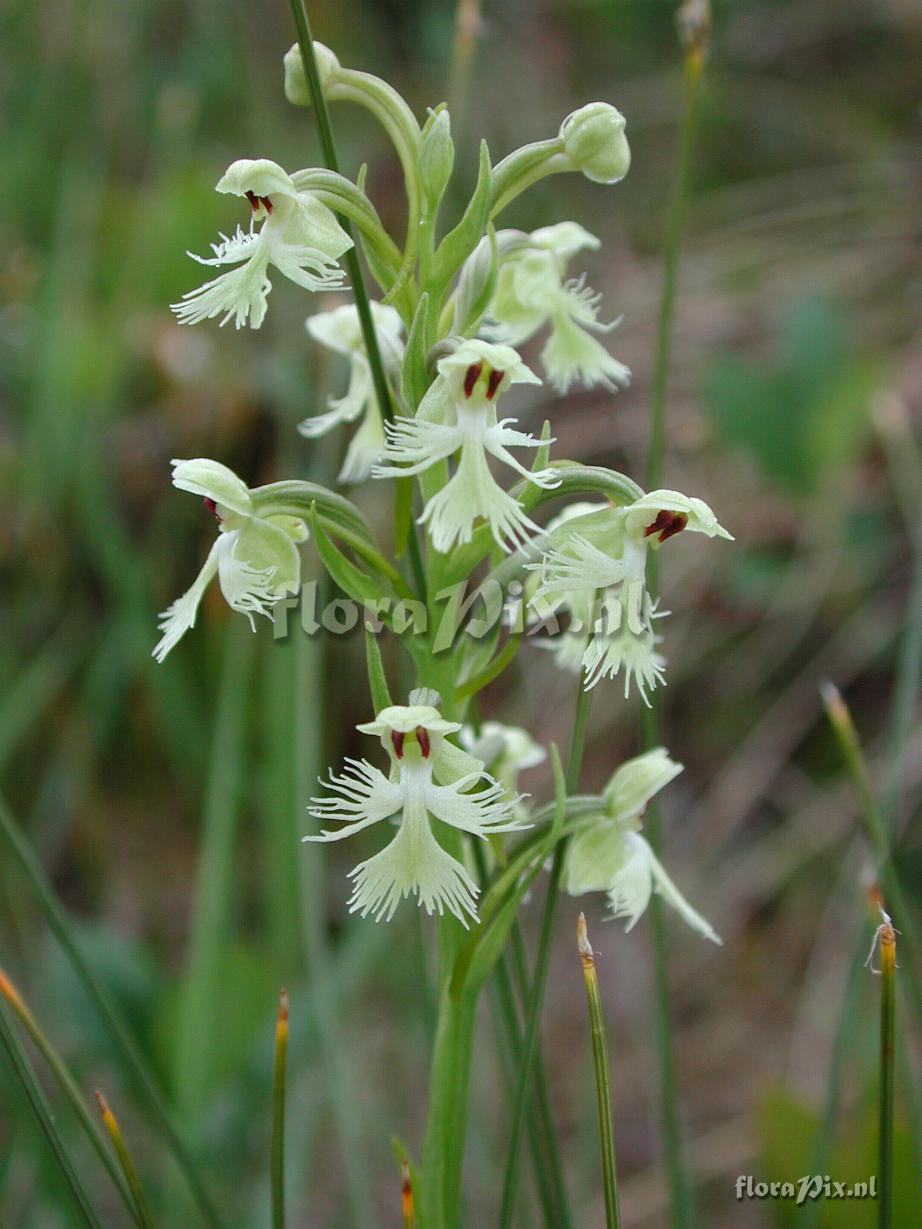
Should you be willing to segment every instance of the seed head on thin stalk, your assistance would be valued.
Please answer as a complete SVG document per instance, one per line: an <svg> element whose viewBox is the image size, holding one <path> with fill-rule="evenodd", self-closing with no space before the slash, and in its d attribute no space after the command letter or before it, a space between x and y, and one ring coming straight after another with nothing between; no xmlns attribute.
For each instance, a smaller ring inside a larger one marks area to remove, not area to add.
<svg viewBox="0 0 922 1229"><path fill-rule="evenodd" d="M130 1192L139 1223L146 1229L155 1229L154 1223L135 1163L128 1149L118 1121L102 1092L96 1089L95 1096L104 1126L112 1141L126 1183Z"/></svg>

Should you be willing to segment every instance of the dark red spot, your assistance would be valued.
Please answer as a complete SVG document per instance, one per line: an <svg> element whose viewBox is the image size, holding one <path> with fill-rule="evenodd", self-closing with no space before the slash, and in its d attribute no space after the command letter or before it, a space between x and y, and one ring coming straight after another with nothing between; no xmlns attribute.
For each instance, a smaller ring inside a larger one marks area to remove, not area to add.
<svg viewBox="0 0 922 1229"><path fill-rule="evenodd" d="M482 364L473 364L466 370L463 387L465 396L469 398L472 396L474 389L483 369Z"/></svg>
<svg viewBox="0 0 922 1229"><path fill-rule="evenodd" d="M205 496L203 501L206 508L216 519L220 520L220 517L217 511L217 506L215 501L209 497Z"/></svg>
<svg viewBox="0 0 922 1229"><path fill-rule="evenodd" d="M658 513L656 518L644 531L645 538L657 534L661 544L669 538L685 529L689 520L686 514L663 510Z"/></svg>
<svg viewBox="0 0 922 1229"><path fill-rule="evenodd" d="M397 758L402 760L404 752L404 746L405 734L397 731L392 731L392 741Z"/></svg>
<svg viewBox="0 0 922 1229"><path fill-rule="evenodd" d="M417 739L424 758L428 758L430 754L430 739L427 731L423 726L418 726L416 730Z"/></svg>
<svg viewBox="0 0 922 1229"><path fill-rule="evenodd" d="M273 208L271 200L268 196L258 196L251 190L247 190L245 194L246 198L250 204L253 212L257 212L260 207L264 208L267 213L271 214Z"/></svg>
<svg viewBox="0 0 922 1229"><path fill-rule="evenodd" d="M503 379L505 372L493 369L490 374L488 382L487 395L487 400L492 400L499 386Z"/></svg>

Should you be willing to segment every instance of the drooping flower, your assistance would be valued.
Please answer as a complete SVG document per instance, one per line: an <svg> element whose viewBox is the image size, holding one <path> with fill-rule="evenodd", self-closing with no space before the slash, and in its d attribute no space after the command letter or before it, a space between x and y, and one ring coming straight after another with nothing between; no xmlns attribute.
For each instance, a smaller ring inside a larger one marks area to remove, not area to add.
<svg viewBox="0 0 922 1229"><path fill-rule="evenodd" d="M238 329L248 322L251 328L259 328L265 316L271 284L268 274L270 265L301 287L311 291L327 290L342 287L343 273L336 261L354 245L331 211L309 192L299 192L288 174L274 161L244 159L233 163L216 186L217 191L247 198L252 210L249 230L245 231L239 226L231 237L222 234L220 244L212 245L214 256L205 258L188 254L205 266L238 265L185 295L172 309L181 323L193 324L222 315L221 325L233 318ZM258 231L254 229L255 222L263 223Z"/></svg>
<svg viewBox="0 0 922 1229"><path fill-rule="evenodd" d="M286 594L298 592L300 584L300 555L296 545L309 535L304 521L288 515L262 515L255 511L249 489L230 468L209 459L173 460L173 483L177 488L202 496L206 505L219 521L219 534L194 584L160 616L159 624L162 635L152 654L160 663L186 632L194 626L199 606L207 586L217 574L222 593L230 606L248 617L252 628L254 614L271 617L272 607Z"/></svg>
<svg viewBox="0 0 922 1229"><path fill-rule="evenodd" d="M683 530L732 539L705 502L667 490L656 490L623 507L606 507L565 521L549 535L549 549L539 564L530 566L539 573L540 583L531 603L540 613L544 600L565 599L574 593L605 596L601 615L594 620L593 634L582 656L588 690L605 677L613 677L624 668L626 697L633 679L646 703L646 691L663 682L663 662L656 651L657 638L653 629L653 619L660 617L645 585L647 549L659 550L663 543Z"/></svg>
<svg viewBox="0 0 922 1229"><path fill-rule="evenodd" d="M338 480L345 483L357 483L368 477L373 463L379 459L384 450L385 442L383 418L374 387L357 310L352 304L346 304L328 312L315 314L306 321L307 331L314 340L349 359L350 371L347 391L342 398L329 398L329 412L302 420L298 427L300 433L309 438L321 436L341 423L351 423L362 417L361 423L350 443ZM371 302L372 315L385 369L398 372L403 352L400 316L394 308L377 302Z"/></svg>
<svg viewBox="0 0 922 1229"><path fill-rule="evenodd" d="M685 900L640 832L642 816L650 799L683 770L682 766L671 760L664 748L659 747L629 761L617 769L604 791L605 807L598 815L586 817L586 827L574 835L567 851L564 872L564 888L573 897L600 890L607 894L613 917L626 918L626 930L630 931L647 907L652 891L656 890L690 927L715 943L723 942L707 921Z"/></svg>
<svg viewBox="0 0 922 1229"><path fill-rule="evenodd" d="M373 467L374 477L396 477L418 474L461 450L456 471L444 486L429 499L419 520L428 525L434 548L443 553L471 539L477 517L487 520L498 544L510 551L526 543L530 533L541 532L525 513L518 500L502 489L491 475L486 455L490 454L536 485L548 489L560 484L555 470L528 471L508 449L515 447L539 448L541 441L510 426L516 419L497 420L495 403L511 383L541 383L511 347L470 339L438 362L438 376L421 402L416 418L386 425L387 443L384 458L393 464Z"/></svg>
<svg viewBox="0 0 922 1229"><path fill-rule="evenodd" d="M361 732L378 736L390 757L389 777L366 760L347 759L343 774L330 773L327 786L332 796L313 799L308 813L324 822L338 821L346 827L303 838L307 841L335 841L387 819L399 824L395 835L380 852L355 866L348 876L354 881L349 910L389 921L401 899L413 893L428 913L449 911L465 925L476 916L477 886L461 862L447 851L437 838L440 824L481 837L522 827L512 810L520 799L506 796L502 785L484 771L483 763L448 742L446 737L459 731L461 724L445 720L431 702L382 709L375 721L357 726ZM435 698L414 693L410 701ZM480 781L485 785L467 793ZM457 776L460 767L469 769Z"/></svg>
<svg viewBox="0 0 922 1229"><path fill-rule="evenodd" d="M630 370L611 355L593 334L608 332L617 326L618 320L605 324L598 319L601 296L585 284L585 277L566 279L566 269L571 258L582 250L599 248L601 241L574 222L565 222L533 231L525 246L516 244L501 265L490 310L489 335L512 345L519 345L549 323L551 331L540 355L544 370L558 392L564 393L577 381L585 387L601 386L610 390L630 383Z"/></svg>

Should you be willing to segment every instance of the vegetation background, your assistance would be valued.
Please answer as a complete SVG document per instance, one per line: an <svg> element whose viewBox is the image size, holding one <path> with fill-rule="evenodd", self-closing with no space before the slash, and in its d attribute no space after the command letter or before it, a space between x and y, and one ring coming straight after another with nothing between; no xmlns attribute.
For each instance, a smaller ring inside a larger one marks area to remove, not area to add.
<svg viewBox="0 0 922 1229"><path fill-rule="evenodd" d="M253 636L212 591L195 630L160 668L151 661L157 613L191 582L214 530L198 503L170 490L168 459L205 454L229 463L252 485L291 473L331 482L342 441L305 442L293 427L342 385L343 369L306 343L303 296L279 279L261 332L179 328L167 309L198 277L187 257L235 223L234 204L211 189L231 159L266 155L291 168L320 161L311 116L283 99L280 56L293 40L287 5L207 0L8 0L3 4L0 322L0 787L66 904L85 950L130 1017L235 1225L265 1226L272 1024L278 985L291 988L290 1135L292 1226L363 1229L398 1223L400 1185L388 1138L419 1143L431 1023L432 929L408 906L385 928L346 916L346 852L298 846L314 777L349 745L368 708L362 653L356 639ZM922 735L917 718L922 599L917 419L922 401L919 127L922 10L911 0L729 0L716 4L680 287L668 436L667 485L705 497L738 538L731 548L688 542L665 569L668 650L667 745L686 770L664 796L666 862L726 940L720 951L673 925L671 950L678 1067L702 1224L729 1229L807 1224L803 1209L735 1199L735 1177L794 1178L810 1171L819 1123L831 1107L837 1128L823 1171L850 1182L875 1170L877 981L859 970L871 935L858 807L822 713L817 684L831 677L850 701L909 887L922 883ZM535 399L530 421L553 420L560 454L643 474L664 234L683 90L672 3L661 0L493 0L482 14L464 112L455 116L458 208L472 185L477 136L485 134L494 156L553 132L569 110L598 96L626 113L634 167L616 190L557 176L521 199L507 223L527 229L572 216L605 240L589 272L610 316L625 313L611 346L635 373L628 392ZM198 1223L101 1025L44 925L27 884L0 853L0 959L88 1090L103 1087L122 1119L165 1226ZM604 926L600 899L589 914L609 1021L625 1226L666 1225L657 1113L649 927ZM445 96L456 13L449 2L342 0L312 6L316 34L347 64L386 76L420 114ZM599 1224L601 1203L589 1042L571 902L563 902L543 1036L577 1223ZM54 1229L72 1224L54 1167L6 1068L0 1069L0 1220L11 1229ZM490 1223L507 1105L488 1011L483 1016L467 1177L471 1225ZM541 742L565 737L573 687L545 654L525 649L509 684L487 692L484 715L526 725ZM401 223L400 170L365 113L338 107L333 116L347 174L368 160L370 189L386 223ZM638 746L638 711L613 684L596 690L584 780L595 788ZM903 1010L897 1142L898 1226L920 1223L908 1089L920 1049ZM108 1226L123 1223L106 1180L62 1107L59 1125L81 1159ZM872 1225L870 1205L826 1202L817 1223L838 1229ZM387 493L365 488L357 498L381 522ZM524 785L546 796L549 774L537 769Z"/></svg>

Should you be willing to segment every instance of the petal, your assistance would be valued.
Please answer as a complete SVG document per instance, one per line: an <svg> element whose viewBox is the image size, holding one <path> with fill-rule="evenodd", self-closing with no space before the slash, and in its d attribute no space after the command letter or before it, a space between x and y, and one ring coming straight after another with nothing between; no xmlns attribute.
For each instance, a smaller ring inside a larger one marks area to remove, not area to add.
<svg viewBox="0 0 922 1229"><path fill-rule="evenodd" d="M621 822L642 814L650 800L683 771L683 766L670 758L665 748L657 747L620 765L611 778L605 790L611 816Z"/></svg>
<svg viewBox="0 0 922 1229"><path fill-rule="evenodd" d="M702 533L709 537L717 536L729 540L733 540L732 536L718 523L715 513L704 501L693 497L688 497L676 491L659 489L648 493L633 503L627 510L630 523L635 532L637 526L645 526L661 511L670 511L682 514L688 517L686 530Z"/></svg>
<svg viewBox="0 0 922 1229"><path fill-rule="evenodd" d="M430 781L424 790L426 808L436 818L452 827L482 837L492 833L520 829L523 825L512 813L513 806L521 800L521 796L509 798L500 783L486 774L477 773L459 779L450 785L436 785ZM464 793L481 775L489 784L483 789L470 793Z"/></svg>
<svg viewBox="0 0 922 1229"><path fill-rule="evenodd" d="M624 844L625 860L608 886L609 902L613 918L627 918L625 930L629 933L648 906L652 888L652 872L651 868L652 852L647 842L635 833L624 833Z"/></svg>
<svg viewBox="0 0 922 1229"><path fill-rule="evenodd" d="M377 466L373 471L374 478L399 477L420 473L438 461L449 458L464 442L464 431L459 425L450 426L418 419L399 419L394 423L385 424L387 443L384 454L384 460L393 464Z"/></svg>
<svg viewBox="0 0 922 1229"><path fill-rule="evenodd" d="M581 250L598 250L601 246L601 241L580 225L571 221L565 221L557 224L540 228L530 234L530 242L553 253L566 261Z"/></svg>
<svg viewBox="0 0 922 1229"><path fill-rule="evenodd" d="M597 891L607 891L624 865L628 854L625 844L625 831L606 815L598 815L596 825L573 835L567 852L564 873L564 888L569 895L576 896ZM591 817L587 817L587 823L591 823Z"/></svg>
<svg viewBox="0 0 922 1229"><path fill-rule="evenodd" d="M276 195L295 197L297 193L290 176L276 162L266 159L240 159L231 164L216 186L218 192L244 196L250 191L257 197L269 197Z"/></svg>
<svg viewBox="0 0 922 1229"><path fill-rule="evenodd" d="M374 465L380 461L385 449L385 438L384 423L377 405L377 400L373 400L369 404L363 420L350 442L338 478L339 483L350 484L362 482L370 476Z"/></svg>
<svg viewBox="0 0 922 1229"><path fill-rule="evenodd" d="M223 315L222 326L233 317L238 329L248 323L253 328L259 328L265 318L268 294L271 290L271 283L267 275L267 256L265 250L259 245L245 264L218 277L183 295L182 300L170 306L180 323L191 325Z"/></svg>
<svg viewBox="0 0 922 1229"><path fill-rule="evenodd" d="M212 500L217 504L247 518L252 515L252 503L247 486L230 468L216 461L205 458L195 458L186 460L174 459L170 462L173 467L172 482L177 488Z"/></svg>
<svg viewBox="0 0 922 1229"><path fill-rule="evenodd" d="M321 834L303 837L303 841L337 841L350 836L358 831L395 815L404 805L405 791L400 781L392 782L378 769L365 760L345 759L346 768L342 774L334 775L331 771L325 784L331 796L312 799L307 812L322 822L342 822L348 826L338 831L321 830Z"/></svg>
<svg viewBox="0 0 922 1229"><path fill-rule="evenodd" d="M393 732L409 734L421 726L431 733L449 734L458 731L461 727L460 723L449 721L443 718L437 708L431 705L413 704L411 705L392 705L380 711L373 722L360 724L356 728L361 732L381 737Z"/></svg>
<svg viewBox="0 0 922 1229"><path fill-rule="evenodd" d="M601 386L611 391L630 383L630 370L608 353L602 344L564 312L554 314L550 335L541 353L541 361L557 392L564 393L575 383L580 382L585 388Z"/></svg>
<svg viewBox="0 0 922 1229"><path fill-rule="evenodd" d="M446 909L467 927L469 918L477 919L475 901L479 890L463 866L439 844L422 813L405 814L404 819L392 841L382 851L352 869L353 892L349 902L350 910L366 917L370 912L377 921L391 919L400 900L412 893L418 896L419 904L431 915L435 911L442 915Z"/></svg>
<svg viewBox="0 0 922 1229"><path fill-rule="evenodd" d="M300 552L286 529L267 518L251 518L239 530L233 552L235 559L256 573L267 573L271 591L276 595L297 592L300 585L301 567Z"/></svg>
<svg viewBox="0 0 922 1229"><path fill-rule="evenodd" d="M190 589L162 613L159 618L159 629L163 635L151 653L160 664L186 632L194 626L199 605L206 588L217 572L220 537L213 545L204 565Z"/></svg>
<svg viewBox="0 0 922 1229"><path fill-rule="evenodd" d="M298 193L296 208L281 221L283 239L286 244L305 247L317 251L330 260L337 260L355 244L343 228L333 212L309 192ZM271 216L267 224L271 226L274 220Z"/></svg>
<svg viewBox="0 0 922 1229"><path fill-rule="evenodd" d="M650 848L647 845L649 862L657 891L670 906L675 909L686 923L692 928L714 943L722 945L723 941L710 924L691 906L680 892ZM639 841L644 839L634 834L629 834Z"/></svg>
<svg viewBox="0 0 922 1229"><path fill-rule="evenodd" d="M464 440L458 469L448 483L429 500L419 521L428 524L434 547L441 553L447 553L458 543L465 543L471 540L473 525L478 516L487 520L498 544L508 551L527 545L532 534L540 534L540 529L527 516L518 501L499 486L489 471L482 443L469 437Z"/></svg>

